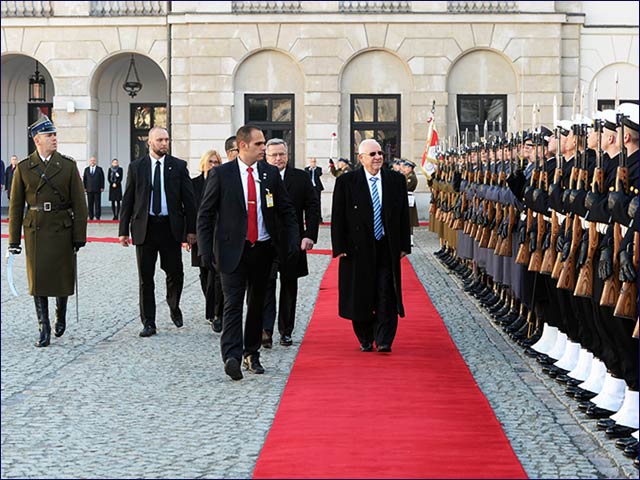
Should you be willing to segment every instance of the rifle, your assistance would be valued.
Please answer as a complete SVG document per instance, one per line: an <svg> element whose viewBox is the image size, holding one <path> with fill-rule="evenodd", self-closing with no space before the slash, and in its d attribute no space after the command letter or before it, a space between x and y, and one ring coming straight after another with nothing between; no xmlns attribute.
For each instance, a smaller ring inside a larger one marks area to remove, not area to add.
<svg viewBox="0 0 640 480"><path fill-rule="evenodd" d="M531 253L528 271L540 273L543 255L542 245L546 231L546 222L542 213L537 213L536 249ZM546 193L548 190L548 177L546 169L544 165L545 160L543 155L541 155L542 164L540 168L538 188ZM538 160L538 149L541 143L540 133L534 136L534 141L536 152L536 163Z"/></svg>
<svg viewBox="0 0 640 480"><path fill-rule="evenodd" d="M512 237L513 229L517 221L517 211L513 205L508 205L508 224L506 237L502 241L499 254L502 256L512 256L513 244L513 239ZM515 172L517 159L517 148L519 137L517 136L511 139L509 143L510 169L510 173ZM514 157L514 148L516 152Z"/></svg>
<svg viewBox="0 0 640 480"><path fill-rule="evenodd" d="M613 250L613 274L605 281L602 294L600 301L601 306L615 307L616 305L620 290L619 271L619 262L618 255L622 238L621 226L618 222L613 224L613 239L614 243ZM617 168L615 188L616 192L628 193L628 171L626 147L624 145L624 140L621 143L621 150L619 154L619 164ZM619 124L621 129L620 134L622 139L624 139L624 124L620 120Z"/></svg>
<svg viewBox="0 0 640 480"><path fill-rule="evenodd" d="M564 262L562 270L558 279L557 288L570 290L573 291L576 283L576 265L578 248L580 247L582 232L582 227L580 217L576 214L572 214L572 230L571 243L569 255ZM576 148L576 163L578 166L578 177L576 190L585 189L588 181L588 177L586 147L586 126L583 124L579 125L573 124L574 133L577 137ZM581 153L579 145L582 141L585 147Z"/></svg>
<svg viewBox="0 0 640 480"><path fill-rule="evenodd" d="M528 242L526 240L520 244L519 248L517 253L515 263L523 265L528 265L530 260L530 254ZM537 158L530 179L530 188L535 188L536 184L539 183L539 168L537 164ZM531 230L533 223L533 211L530 207L527 209L526 230L527 233Z"/></svg>
<svg viewBox="0 0 640 480"><path fill-rule="evenodd" d="M495 226L491 232L488 248L492 249L495 254L499 254L499 243L502 243L502 238L499 234L500 228L506 217L506 209L499 201L495 201L495 207L496 211L495 216ZM496 183L500 188L504 188L506 179L504 163L504 145L500 139L497 139L496 144L500 146L501 155L499 171L497 176ZM496 168L498 168L497 151L494 146L494 155L496 158Z"/></svg>
<svg viewBox="0 0 640 480"><path fill-rule="evenodd" d="M576 284L574 295L580 297L591 297L593 293L594 263L595 254L599 244L599 234L596 227L596 222L589 222L588 238L589 242L586 263L581 267ZM601 138L603 122L597 118L594 122L594 127L597 131L598 143L598 147L596 151L596 163L593 176L592 192L602 194L604 190L603 152L601 146ZM588 211L585 219L588 220Z"/></svg>
<svg viewBox="0 0 640 480"><path fill-rule="evenodd" d="M540 273L545 274L551 274L554 266L556 262L557 254L555 246L560 229L559 221L556 212L552 209L551 216L551 227L550 244L549 248L545 251L540 269ZM560 145L561 141L560 134L560 127L556 125L556 131L555 135L558 143L557 150L557 164L554 173L554 177L553 181L555 185L560 185L562 181L564 158L562 154Z"/></svg>
<svg viewBox="0 0 640 480"><path fill-rule="evenodd" d="M490 226L493 221L495 214L494 202L486 198L483 201L485 208L485 220L479 242L479 246L482 248L488 248L491 235L491 231ZM487 167L485 173L485 184L487 187L487 194L493 184L493 175L491 169L491 162L489 152L489 145L487 142L485 150L487 154Z"/></svg>
<svg viewBox="0 0 640 480"><path fill-rule="evenodd" d="M637 281L633 282L626 281L622 284L614 312L614 316L633 320L633 319L637 318ZM634 249L633 264L636 271L638 270L640 253L640 234L637 230L634 234Z"/></svg>

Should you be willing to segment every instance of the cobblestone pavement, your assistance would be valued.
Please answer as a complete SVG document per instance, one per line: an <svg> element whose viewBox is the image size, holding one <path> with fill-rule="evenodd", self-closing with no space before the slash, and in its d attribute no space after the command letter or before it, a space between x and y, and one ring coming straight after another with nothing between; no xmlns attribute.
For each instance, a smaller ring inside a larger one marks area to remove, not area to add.
<svg viewBox="0 0 640 480"><path fill-rule="evenodd" d="M185 285L181 303L186 325L179 330L173 326L165 303L158 301L158 335L148 339L139 338L137 274L134 248L124 249L115 243L89 243L79 254L79 323L75 318L75 297L70 298L67 333L47 348L36 350L37 324L32 299L27 294L24 255L17 257L15 275L20 298L9 294L4 264L2 278L1 478L47 477L122 478L249 478L270 427L299 346L312 313L321 279L331 258L327 255L309 255L311 275L300 280L297 321L293 347L276 346L270 351L264 351L261 358L267 371L263 376L246 375L241 382L231 382L223 372L218 339L204 319L203 301L196 268L189 267L189 255L184 253ZM634 468L595 427L595 422L583 420L571 400L504 336L460 289L456 278L445 270L430 252L437 250L437 240L423 228L416 230L417 247L410 259L481 388L491 403L528 475L539 478L597 478L638 477ZM115 237L115 224L89 224L89 236ZM322 228L317 249L330 249L329 228ZM159 269L156 278L156 299L164 298L164 275ZM2 252L6 251L6 239L2 239Z"/></svg>

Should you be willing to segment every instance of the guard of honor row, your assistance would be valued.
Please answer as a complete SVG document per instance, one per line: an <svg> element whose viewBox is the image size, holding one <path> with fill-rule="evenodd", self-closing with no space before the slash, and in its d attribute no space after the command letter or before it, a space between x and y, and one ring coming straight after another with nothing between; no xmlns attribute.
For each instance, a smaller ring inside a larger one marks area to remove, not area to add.
<svg viewBox="0 0 640 480"><path fill-rule="evenodd" d="M538 361L543 371L566 387L566 394L576 399L579 409L601 429L638 466L638 311L637 278L639 250L638 190L639 106L631 103L617 104L615 110L594 111L592 120L576 112L575 101L571 120L557 120L555 104L553 132L536 122L535 105L531 130L489 137L486 122L482 139L476 126L475 141L469 145L467 132L455 148L448 148L438 161L438 168L432 179L431 230L439 233L441 248L435 255L464 281L464 291L476 297L508 335Z"/></svg>

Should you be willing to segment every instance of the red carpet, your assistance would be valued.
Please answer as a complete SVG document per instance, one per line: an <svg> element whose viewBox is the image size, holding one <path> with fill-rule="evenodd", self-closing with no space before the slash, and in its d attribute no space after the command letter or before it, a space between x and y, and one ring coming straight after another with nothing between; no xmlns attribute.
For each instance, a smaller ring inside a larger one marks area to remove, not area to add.
<svg viewBox="0 0 640 480"><path fill-rule="evenodd" d="M479 389L408 261L403 262L403 281L407 317L399 320L399 329L391 354L361 352L349 321L337 317L337 262L334 258L325 274L313 316L291 373L275 418L254 470L254 478L527 478L488 402Z"/></svg>

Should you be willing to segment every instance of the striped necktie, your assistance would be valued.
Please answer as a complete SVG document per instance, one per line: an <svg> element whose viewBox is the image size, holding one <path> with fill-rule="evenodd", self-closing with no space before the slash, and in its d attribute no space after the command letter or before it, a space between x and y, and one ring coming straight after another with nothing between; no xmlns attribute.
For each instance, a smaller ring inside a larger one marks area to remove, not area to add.
<svg viewBox="0 0 640 480"><path fill-rule="evenodd" d="M378 178L374 177L371 177L370 180L372 183L372 189L371 187L372 195L373 213L374 235L376 240L380 240L384 233L381 214L381 205L377 187L377 182Z"/></svg>

